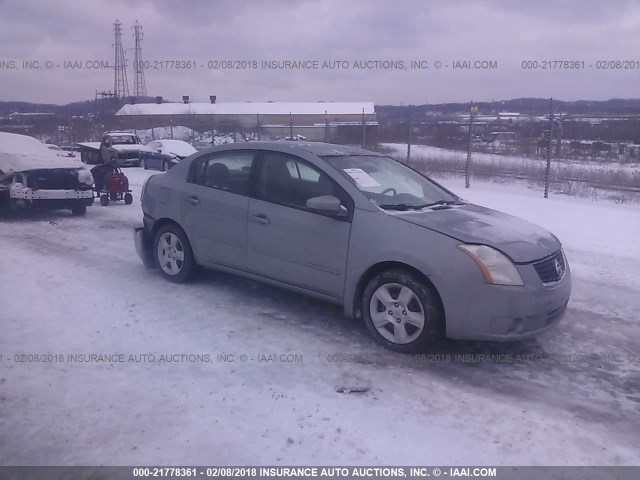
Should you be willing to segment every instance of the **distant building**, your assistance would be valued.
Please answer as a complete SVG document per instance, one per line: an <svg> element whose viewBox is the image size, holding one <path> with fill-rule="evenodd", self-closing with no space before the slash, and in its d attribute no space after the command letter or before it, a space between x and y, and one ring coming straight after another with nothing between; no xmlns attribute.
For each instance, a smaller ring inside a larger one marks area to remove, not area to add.
<svg viewBox="0 0 640 480"><path fill-rule="evenodd" d="M123 106L116 114L111 127L137 130L176 125L186 126L200 132L212 130L223 132L243 131L256 132L266 136L284 138L290 136L302 135L310 140L324 141L327 135L329 140L338 143L361 143L363 120L365 124L367 143L375 143L378 124L373 102L322 102L310 103L270 102L262 103L247 102L243 103L163 103L129 104Z"/></svg>

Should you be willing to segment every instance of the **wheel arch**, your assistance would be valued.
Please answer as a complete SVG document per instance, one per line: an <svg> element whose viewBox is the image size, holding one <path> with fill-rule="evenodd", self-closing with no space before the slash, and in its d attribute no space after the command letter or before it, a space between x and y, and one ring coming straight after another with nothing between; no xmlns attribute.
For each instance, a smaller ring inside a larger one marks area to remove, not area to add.
<svg viewBox="0 0 640 480"><path fill-rule="evenodd" d="M189 239L185 229L180 224L180 223L173 219L168 217L164 217L154 221L153 225L151 229L151 235L154 239L159 229L168 224L173 224L181 229L191 244L191 240Z"/></svg>
<svg viewBox="0 0 640 480"><path fill-rule="evenodd" d="M350 307L350 311L345 312L350 316L358 318L362 318L362 296L367 285L371 279L381 272L391 270L404 270L410 272L426 284L433 292L437 299L444 319L446 324L445 311L441 296L436 286L428 276L418 269L406 263L398 261L382 261L370 266L360 277L356 285L352 301L350 305L345 305L345 307Z"/></svg>

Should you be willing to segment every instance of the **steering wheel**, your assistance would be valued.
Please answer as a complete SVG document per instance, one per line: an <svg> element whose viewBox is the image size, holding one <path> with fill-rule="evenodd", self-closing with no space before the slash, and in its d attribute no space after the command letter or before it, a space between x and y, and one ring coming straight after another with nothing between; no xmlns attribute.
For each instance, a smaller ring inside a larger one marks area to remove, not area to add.
<svg viewBox="0 0 640 480"><path fill-rule="evenodd" d="M390 187L385 189L379 194L381 195L385 195L389 192L393 192L393 194L394 198L397 194L396 188Z"/></svg>

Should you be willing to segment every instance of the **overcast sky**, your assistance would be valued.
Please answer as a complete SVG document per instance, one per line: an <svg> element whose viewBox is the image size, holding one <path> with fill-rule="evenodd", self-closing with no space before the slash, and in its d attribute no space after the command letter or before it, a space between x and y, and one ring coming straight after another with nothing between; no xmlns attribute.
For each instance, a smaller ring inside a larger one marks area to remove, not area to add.
<svg viewBox="0 0 640 480"><path fill-rule="evenodd" d="M0 99L58 103L92 99L96 90L113 90L113 70L64 69L64 61L104 60L113 65L113 22L118 18L123 24L123 42L129 63L128 71L129 89L133 91L133 25L137 19L143 26L143 59L150 61L194 60L197 68L182 70L168 68L146 71L147 94L176 100L187 94L195 101L208 101L208 96L215 93L220 101L373 101L378 104L408 104L497 100L521 97L550 97L568 99L640 98L640 0L508 1L345 0L197 1L146 1L124 0L43 1L0 0ZM261 68L261 60L308 60L349 61L348 70L268 70ZM521 67L524 60L565 60L584 61L584 69L525 70ZM208 69L209 60L257 61L259 68L232 71ZM354 61L403 61L406 70L369 69L353 70ZM453 70L454 61L496 60L496 70ZM634 60L633 70L599 70L597 61ZM429 70L411 70L411 60L427 60ZM25 70L22 65L23 60L38 60L40 70Z"/></svg>

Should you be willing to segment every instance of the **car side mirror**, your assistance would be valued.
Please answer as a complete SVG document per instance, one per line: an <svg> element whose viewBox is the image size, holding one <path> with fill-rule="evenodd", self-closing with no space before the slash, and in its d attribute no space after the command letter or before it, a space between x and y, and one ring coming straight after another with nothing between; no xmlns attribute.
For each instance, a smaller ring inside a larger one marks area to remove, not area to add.
<svg viewBox="0 0 640 480"><path fill-rule="evenodd" d="M337 197L330 195L326 195L324 196L312 197L306 201L306 209L312 210L332 215L338 217L343 217L347 215L347 210L341 203Z"/></svg>

